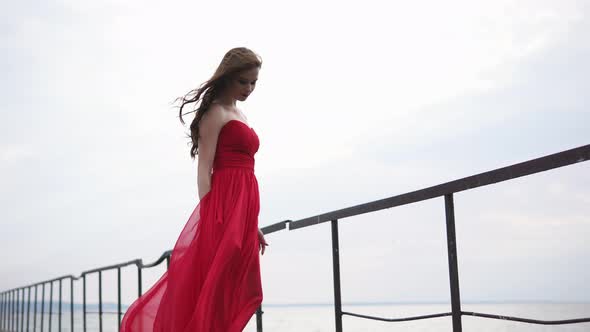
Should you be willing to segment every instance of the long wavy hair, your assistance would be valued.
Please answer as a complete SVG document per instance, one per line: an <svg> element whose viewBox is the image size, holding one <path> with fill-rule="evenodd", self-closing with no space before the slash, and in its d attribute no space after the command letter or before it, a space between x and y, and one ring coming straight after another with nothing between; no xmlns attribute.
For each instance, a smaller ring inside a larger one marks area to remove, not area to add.
<svg viewBox="0 0 590 332"><path fill-rule="evenodd" d="M212 102L237 75L242 72L256 67L260 68L262 64L261 57L249 49L244 47L238 47L228 51L224 56L212 77L203 83L197 88L190 91L185 95L176 100L180 102L179 111L179 117L182 124L185 124L183 116L190 113L196 112L195 116L190 125L190 137L192 142L192 146L190 150L190 156L194 159L198 152L199 124L203 116L209 109ZM193 110L182 114L183 110L188 104L193 104Z"/></svg>

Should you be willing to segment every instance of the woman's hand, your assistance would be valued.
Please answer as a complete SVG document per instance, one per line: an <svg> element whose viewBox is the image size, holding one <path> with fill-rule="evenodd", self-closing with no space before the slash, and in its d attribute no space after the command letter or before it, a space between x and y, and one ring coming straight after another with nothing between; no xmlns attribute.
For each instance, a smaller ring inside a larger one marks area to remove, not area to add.
<svg viewBox="0 0 590 332"><path fill-rule="evenodd" d="M259 250L260 250L262 255L264 254L265 250L265 246L268 246L268 244L265 240L263 232L259 229L258 232L259 246L260 246Z"/></svg>

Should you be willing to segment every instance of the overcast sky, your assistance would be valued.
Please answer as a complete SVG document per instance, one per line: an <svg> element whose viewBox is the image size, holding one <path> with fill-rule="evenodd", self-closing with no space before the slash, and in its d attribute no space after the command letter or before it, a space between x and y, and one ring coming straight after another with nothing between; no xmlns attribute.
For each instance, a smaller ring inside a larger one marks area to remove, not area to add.
<svg viewBox="0 0 590 332"><path fill-rule="evenodd" d="M196 162L189 158L185 128L179 122L171 101L208 79L227 50L241 45L260 53L263 63L255 93L240 105L262 141L255 163L261 194L260 227L287 219L294 220L434 185L590 143L590 7L583 1L234 1L61 1L2 2L0 15L0 290L139 258L151 263L172 246L197 203ZM590 301L590 163L579 164L455 195L461 295L465 301L512 301L517 300ZM448 301L449 295L443 198L341 221L341 269L344 301ZM270 246L262 259L265 303L313 303L333 301L329 223L267 236ZM124 301L128 303L136 296L135 267L124 270ZM106 273L103 300L116 302L116 274ZM164 270L160 268L145 272L144 291ZM89 301L97 301L96 287L90 286Z"/></svg>

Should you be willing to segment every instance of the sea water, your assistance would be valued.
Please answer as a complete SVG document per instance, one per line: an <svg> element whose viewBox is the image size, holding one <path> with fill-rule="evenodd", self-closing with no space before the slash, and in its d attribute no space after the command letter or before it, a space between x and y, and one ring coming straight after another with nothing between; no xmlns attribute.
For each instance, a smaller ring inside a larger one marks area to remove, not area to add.
<svg viewBox="0 0 590 332"><path fill-rule="evenodd" d="M334 309L332 305L263 305L263 331L298 332L328 332L335 331ZM548 303L478 304L463 303L462 311L469 311L544 320L558 320L590 317L590 303L563 304ZM409 331L416 332L433 331L452 332L452 319L447 317L405 322L384 322L365 319L344 315L343 320L343 331L355 332ZM524 332L543 332L547 331L558 332L573 332L590 331L590 323L563 325L540 325L466 316L462 316L463 331L486 332L501 332L505 331ZM349 305L343 304L343 311L386 318L396 318L450 312L450 304L377 304ZM118 319L115 305L105 305L103 307L102 332L116 332ZM100 332L100 322L95 309L86 315L86 330L90 332ZM64 305L62 309L61 322L61 331L71 331L70 322L69 305ZM75 309L74 314L74 331L83 331L83 318L81 310ZM37 313L36 329L33 330L33 313L30 311L28 331L41 331L41 315ZM51 316L51 331L59 331L59 319L58 310L54 310ZM256 320L254 316L243 331L256 332ZM43 331L49 331L49 316L47 308L43 318ZM26 332L27 316L25 309L24 328ZM21 331L19 315L19 331Z"/></svg>

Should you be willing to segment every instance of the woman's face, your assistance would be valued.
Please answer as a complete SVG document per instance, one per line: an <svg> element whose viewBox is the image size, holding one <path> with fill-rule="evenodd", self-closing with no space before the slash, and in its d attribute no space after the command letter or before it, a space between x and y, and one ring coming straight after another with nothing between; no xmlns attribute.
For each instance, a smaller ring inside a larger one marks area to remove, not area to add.
<svg viewBox="0 0 590 332"><path fill-rule="evenodd" d="M259 68L255 66L255 68L238 73L235 78L233 78L229 85L229 94L234 98L241 101L245 101L248 97L253 91L256 85L258 78Z"/></svg>

